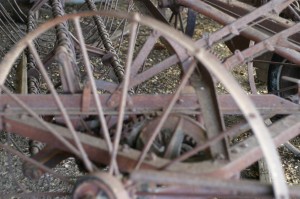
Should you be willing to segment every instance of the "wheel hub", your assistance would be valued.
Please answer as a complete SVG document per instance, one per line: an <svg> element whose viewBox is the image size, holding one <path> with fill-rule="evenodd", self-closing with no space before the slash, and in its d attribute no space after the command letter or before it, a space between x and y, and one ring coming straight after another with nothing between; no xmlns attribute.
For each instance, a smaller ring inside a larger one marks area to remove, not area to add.
<svg viewBox="0 0 300 199"><path fill-rule="evenodd" d="M97 173L94 175L90 176L86 176L78 180L74 190L73 193L73 198L76 199L87 199L91 198L110 199L129 199L129 196L123 185L120 181L120 180L106 173Z"/></svg>

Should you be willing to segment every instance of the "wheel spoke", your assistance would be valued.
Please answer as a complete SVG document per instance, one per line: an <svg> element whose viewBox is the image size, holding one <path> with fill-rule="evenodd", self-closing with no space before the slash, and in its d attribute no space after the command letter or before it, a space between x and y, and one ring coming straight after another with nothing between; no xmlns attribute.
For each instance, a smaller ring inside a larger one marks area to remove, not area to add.
<svg viewBox="0 0 300 199"><path fill-rule="evenodd" d="M123 90L122 91L121 102L119 106L119 115L117 123L117 127L116 134L114 138L114 144L111 159L110 168L110 172L112 172L113 164L117 163L116 162L117 153L120 141L124 117L124 113L126 105L127 97L129 89L130 78L132 61L133 60L134 46L135 48L136 36L138 27L138 23L134 21L133 21L131 25L131 31L129 44L127 57L126 64L126 68L125 73ZM134 19L139 16L134 15L133 17Z"/></svg>
<svg viewBox="0 0 300 199"><path fill-rule="evenodd" d="M69 128L71 132L75 142L80 152L82 158L85 164L85 165L89 171L93 171L93 167L92 164L83 148L81 143L78 137L72 124L69 116L61 101L57 92L56 91L54 86L51 81L39 56L34 45L30 42L28 45L30 50L34 57L36 61L36 64L40 71L47 84L50 91L61 112L64 119L68 128Z"/></svg>

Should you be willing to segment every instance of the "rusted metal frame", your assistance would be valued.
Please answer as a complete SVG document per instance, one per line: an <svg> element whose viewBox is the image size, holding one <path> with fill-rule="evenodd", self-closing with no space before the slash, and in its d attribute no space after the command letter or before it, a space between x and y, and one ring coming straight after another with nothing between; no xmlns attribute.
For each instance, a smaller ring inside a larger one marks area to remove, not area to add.
<svg viewBox="0 0 300 199"><path fill-rule="evenodd" d="M210 145L220 141L228 137L232 137L240 134L251 129L250 125L247 122L243 121L239 123L230 128L223 132L206 141L206 142L202 144L197 146L191 150L187 152L181 156L174 159L170 161L162 167L161 166L160 170L166 170L171 166L179 162L182 162L195 155L199 152L204 150L210 146ZM265 117L268 118L268 117L269 116ZM224 173L223 173L221 174L226 174ZM221 176L222 175L218 176L221 177Z"/></svg>
<svg viewBox="0 0 300 199"><path fill-rule="evenodd" d="M300 108L299 105L274 95L253 95L249 96L262 115L289 114L295 114L300 112ZM131 101L135 106L135 110L134 112L130 110L131 108L126 109L127 113L145 114L151 112L160 112L165 108L172 97L172 95L139 95L135 96L131 96ZM53 99L52 95L37 94L35 95L14 95L23 102L35 112L40 115L60 115L59 108ZM75 95L60 95L60 99L62 103L69 115L97 115L97 106L94 99L90 100L89 110L85 112L81 112L81 105L82 95L79 94ZM202 112L199 108L199 103L201 100L194 94L184 94L184 93L179 96L180 102L174 105L173 112L197 111ZM10 96L3 94L2 93L0 103L0 115L18 115L26 112L22 108L20 105L11 100ZM218 95L219 108L221 112L226 115L239 115L241 112L230 94ZM103 110L106 115L115 115L119 112L105 103L103 103ZM110 98L110 94L100 94L98 97L101 102L107 102ZM9 107L10 111L5 113L5 107Z"/></svg>
<svg viewBox="0 0 300 199"><path fill-rule="evenodd" d="M200 52L193 55L199 60L201 60L201 63L219 80L233 97L235 101L243 113L244 117L249 123L258 141L266 159L268 163L268 168L270 169L271 175L273 179L273 185L275 197L288 199L288 188L285 181L285 177L276 147L272 140L268 130L258 111L256 110L255 106L245 93L244 91L231 75L218 60L215 56L205 51L202 52L198 49ZM180 44L187 48L187 46L183 43Z"/></svg>
<svg viewBox="0 0 300 199"><path fill-rule="evenodd" d="M262 153L257 141L254 136L230 148L231 154L231 159L230 163L226 164L219 170L214 171L213 176L218 177L222 176L226 178L229 178L235 175L237 171L240 171L253 163L258 160L262 157ZM296 114L287 117L271 126L270 129L273 133L272 132L272 137L274 141L277 146L291 139L299 134L298 130L300 125L299 121L300 117L298 114ZM235 126L232 132L232 129L209 140L209 142L215 142L237 131ZM206 142L204 145L196 147L194 151L190 151L186 154L190 154L187 156L185 153L186 159L199 151L204 149L209 145ZM166 169L173 164L171 162L175 163L179 161L177 161L176 158L160 169ZM177 158L178 160L183 161L183 158Z"/></svg>
<svg viewBox="0 0 300 199"><path fill-rule="evenodd" d="M125 115L125 111L127 103L127 96L130 89L129 88L130 79L131 71L131 67L133 60L134 48L135 48L137 32L138 30L138 23L134 21L131 23L130 32L130 36L128 50L126 61L125 70L124 81L124 85L122 91L121 98L119 104L118 111L119 111L117 123L116 133L114 137L113 149L112 152L111 156L109 172L112 173L113 171L113 164L117 164L116 159L120 142L121 138L121 137ZM137 15L133 15L133 19L134 18L140 17Z"/></svg>
<svg viewBox="0 0 300 199"><path fill-rule="evenodd" d="M242 29L249 26L249 23L252 22L260 17L273 10L282 3L286 1L284 0L273 0L268 3L256 9L242 17L238 19L237 19L228 25L224 27L212 34L208 36L207 40L208 44L208 46L210 46L217 41L226 36L231 35L239 35L240 33L240 29ZM177 2L184 5L189 7L190 5L192 9L198 8L198 10L200 6L204 6L208 8L208 4L194 0L177 0ZM220 11L219 11L214 10L216 11L214 11L210 13L205 13L199 12L206 15L207 14L214 19L215 18L224 18L226 14ZM218 13L216 12L221 12L223 16L214 16ZM231 19L222 19L223 23L224 22ZM205 11L205 8L203 8L202 11Z"/></svg>
<svg viewBox="0 0 300 199"><path fill-rule="evenodd" d="M139 5L138 3L143 4L143 6L147 8L147 9L155 19L156 19L167 24L169 24L168 20L165 17L158 9L153 3L151 0L134 0L137 1L137 6Z"/></svg>
<svg viewBox="0 0 300 199"><path fill-rule="evenodd" d="M65 145L62 145L58 142L53 142L55 139L51 133L50 133L34 119L24 117L22 118L5 117L3 121L7 124L5 130L18 133L20 135L30 137L47 143L51 142L54 147L66 150ZM107 148L102 140L85 134L77 133L82 141L85 148L89 153L94 161L99 163L106 164L109 162L109 157L107 152ZM205 163L192 164L194 163L189 164L181 163L170 168L170 171L174 170L178 172L180 168L183 169L187 166L189 167L188 173L196 173L205 175L209 176L228 177L228 174L222 170L222 163L213 163L203 162ZM121 164L121 168L125 170L129 171L133 168L135 160L132 160L138 158L138 152L133 149L129 149L119 153L118 159ZM162 166L166 161L159 158L151 162L152 161L147 161L143 163L142 168L153 169L157 167ZM68 129L53 124L49 124L54 128L61 133L61 135L69 140L73 140L71 136ZM246 153L242 155L256 159L257 157L250 156ZM285 141L285 140L290 138L284 138L284 140L279 139L280 143ZM209 172L210 169L214 169L210 173L205 174L205 172ZM286 136L281 131L281 136ZM100 155L102 158L98 159ZM221 166L219 170L217 168ZM230 172L236 172L236 170Z"/></svg>
<svg viewBox="0 0 300 199"><path fill-rule="evenodd" d="M10 93L10 92L5 86L1 86L1 89L5 92L18 104L29 114L35 119L35 121L42 125L45 128L43 129L47 129L58 141L58 142L62 144L70 150L71 152L79 157L81 157L80 152L71 144L64 138L54 129L45 121L31 109L18 98L14 95ZM7 126L5 127L9 127L11 126Z"/></svg>
<svg viewBox="0 0 300 199"><path fill-rule="evenodd" d="M226 59L224 63L225 67L230 70L234 68L236 66L254 57L256 57L265 52L268 50L270 51L274 51L279 54L281 55L294 62L292 63L300 64L300 62L299 53L295 54L295 56L291 56L293 55L292 53L294 50L278 46L279 43L279 45L282 37L287 37L294 34L299 31L300 27L299 23L277 34L258 43L253 46L248 48L241 52L242 51L236 51L234 55Z"/></svg>
<svg viewBox="0 0 300 199"><path fill-rule="evenodd" d="M280 44L276 45L275 46L275 52L288 60L293 63L297 64L298 67L300 64L300 53L298 51L288 48L284 47L280 47Z"/></svg>
<svg viewBox="0 0 300 199"><path fill-rule="evenodd" d="M147 170L143 170L141 171L133 171L130 176L130 179L135 182L144 183L153 183L159 185L167 185L164 187L156 188L155 192L159 194L154 198L163 198L164 194L176 194L172 197L176 198L177 194L180 198L180 195L188 197L199 197L201 196L227 198L249 198L274 198L272 187L270 184L265 184L257 181L243 180L236 181L234 180L221 180L216 178L200 177L193 175L186 174L180 173L151 171ZM296 186L289 187L290 197L300 197L300 190ZM149 190L148 194L156 194L151 190ZM136 194L139 195L140 191Z"/></svg>
<svg viewBox="0 0 300 199"><path fill-rule="evenodd" d="M29 117L18 118L14 117L4 117L3 121L7 124L4 130L5 130L19 134L20 136L29 137L36 140L49 144L53 147L65 151L70 151L67 147L59 142L56 142L56 137L46 129L38 122L36 120ZM99 164L104 164L108 165L110 161L110 156L104 140L99 138L78 132L76 132L82 142L84 149L88 152L90 159ZM206 161L199 163L179 163L173 166L168 170L173 171L182 171L186 169L184 168L189 168L189 173L198 174L208 175L221 166L220 164L215 164L210 161ZM132 171L141 152L134 149L128 148L130 149L119 150L118 153L117 159L119 167L122 171ZM147 160L142 163L141 169L157 169L169 161L158 157L157 157L153 160ZM60 132L60 135L70 142L74 144L74 142L69 129L53 124L49 123L47 124L56 131Z"/></svg>
<svg viewBox="0 0 300 199"><path fill-rule="evenodd" d="M193 59L186 63L189 65L188 69L182 79L180 84L177 89L175 93L169 102L162 114L161 120L160 120L155 129L153 132L153 133L145 145L139 158L135 166L135 170L139 169L141 165L145 159L146 155L150 149L155 139L160 132L161 128L162 128L164 123L170 114L180 95L182 91L186 85L193 72L196 67L196 63L194 59Z"/></svg>
<svg viewBox="0 0 300 199"><path fill-rule="evenodd" d="M217 60L217 58L202 49L199 49L195 44L195 43L185 38L184 35L176 34L178 33L174 32L172 34L168 31L168 27L163 24L157 23L153 21L150 22L149 18L144 17L142 22L146 24L151 28L155 28L155 26L161 26L160 31L162 34L166 34L172 39L177 40L180 45L185 48L197 58L213 75L223 83L225 87L231 94L240 108L243 114L251 126L261 146L268 163L269 168L273 176L274 182L273 180L274 190L276 197L288 198L288 191L287 186L284 179L284 174L282 170L281 164L274 144L271 139L271 136L267 133L269 132L264 123L261 117L253 104L244 92L240 86L226 70L222 64Z"/></svg>
<svg viewBox="0 0 300 199"><path fill-rule="evenodd" d="M57 62L58 62L61 73L61 78L63 89L66 93L67 92L73 93L81 91L80 84L79 80L80 76L79 68L76 63L75 50L70 37L67 22L63 22L58 24L57 24L55 28L58 42L55 48L56 48L55 53ZM54 17L60 17L65 15L63 6L60 0L50 0L51 3Z"/></svg>
<svg viewBox="0 0 300 199"><path fill-rule="evenodd" d="M35 47L32 42L28 44L28 46L36 62L36 65L45 81L51 94L53 97L53 99L56 103L66 124L66 125L70 130L75 141L76 145L80 152L80 156L82 159L86 167L89 171L93 171L93 166L89 159L88 160L88 156L84 150L80 141L77 135L76 134L75 129L67 112L63 105L55 88L51 81L45 68L39 56Z"/></svg>
<svg viewBox="0 0 300 199"><path fill-rule="evenodd" d="M202 14L203 14L224 25L232 24L233 23L238 20L235 18L203 2L194 0L177 0L182 4L188 7L190 7ZM266 34L252 27L248 27L246 31L242 31L240 34L245 37L251 40L258 42L262 41L270 37ZM209 38L208 39L204 38L197 41L196 44L200 47L206 47L209 43L213 43L218 40L215 39L221 39L222 38L215 37L214 34L218 33L220 31L224 31L227 29L222 29L212 34L208 37L214 38L214 40L208 42ZM286 50L282 50L284 51L278 51L278 52L282 57L286 56ZM226 31L230 33L230 28Z"/></svg>
<svg viewBox="0 0 300 199"><path fill-rule="evenodd" d="M224 131L225 127L222 115L220 111L214 84L213 79L211 75L204 66L198 63L196 68L190 79L190 84L194 87L197 98L198 97L200 105L201 113L206 131L207 138L209 139L219 134ZM230 159L228 151L228 144L226 140L223 140L210 146L210 151L213 159L217 159L219 158L228 160ZM190 63L186 62L183 63L183 66Z"/></svg>
<svg viewBox="0 0 300 199"><path fill-rule="evenodd" d="M251 103L248 98L246 98L243 92L235 81L226 72L219 62L218 62L207 53L197 48L192 41L188 40L184 36L171 31L168 27L154 21L146 17L145 16L141 22L153 28L160 27L159 29L162 33L170 35L171 38L175 39L202 62L215 76L220 79L225 86L231 93L234 98L237 102L254 131L256 135L259 139L262 147L267 158L269 160L268 163L274 163L269 165L271 168L273 174L278 174L274 179L278 182L275 182L275 191L278 197L287 198L287 190L285 184L278 183L283 180L283 175L281 171L281 167L276 167L280 164L275 154L277 154L271 141L266 133L268 131L263 124L258 113L256 112L254 107ZM1 67L1 71L5 72L2 77L1 75L0 82L2 82L2 78L5 78L7 74L7 70ZM120 15L115 13L117 17ZM259 131L262 135L258 134ZM240 98L240 101L236 100ZM65 18L61 18L61 20Z"/></svg>
<svg viewBox="0 0 300 199"><path fill-rule="evenodd" d="M218 8L220 10L233 17L237 18L245 15L250 12L251 12L256 9L256 8L248 4L244 3L240 1L232 1L229 3L225 0L212 0L208 1L206 0L206 3ZM260 23L255 25L257 28L270 33L271 34L273 34L281 31L294 25L295 23L289 20L282 18L277 15L270 15L273 16L269 19L268 17L265 21L260 22ZM295 43L299 44L299 40L300 34L298 33L294 35L289 38Z"/></svg>
<svg viewBox="0 0 300 199"><path fill-rule="evenodd" d="M119 82L122 82L124 74L124 66L121 65L120 61L115 49L114 48L110 39L109 33L107 31L104 23L101 17L99 16L93 16L93 18L97 27L99 35L105 48L108 52L112 53L113 57L112 58L111 64L115 73L118 78ZM86 2L90 10L95 11L97 11L97 9L93 1L94 0L86 0Z"/></svg>
<svg viewBox="0 0 300 199"><path fill-rule="evenodd" d="M113 152L113 147L112 143L108 129L108 125L107 125L100 99L97 96L97 90L92 71L90 65L88 54L85 45L83 36L82 31L79 20L79 17L74 19L75 28L76 30L77 36L79 40L79 44L82 51L84 62L88 76L92 91L93 96L96 103L98 115L106 143L110 154ZM110 166L112 167L110 168L115 169L116 174L117 173L119 172L116 164L114 164Z"/></svg>
<svg viewBox="0 0 300 199"><path fill-rule="evenodd" d="M246 140L236 145L231 148L231 153L232 161L221 169L217 174L225 173L229 175L234 175L234 171L244 167L245 165L249 165L253 163L261 158L262 153L257 141L254 137L251 137ZM275 144L278 146L283 143L293 138L299 134L300 122L300 118L299 114L295 114L286 117L278 121L269 127L272 134L271 134ZM244 155L247 154L247 156Z"/></svg>

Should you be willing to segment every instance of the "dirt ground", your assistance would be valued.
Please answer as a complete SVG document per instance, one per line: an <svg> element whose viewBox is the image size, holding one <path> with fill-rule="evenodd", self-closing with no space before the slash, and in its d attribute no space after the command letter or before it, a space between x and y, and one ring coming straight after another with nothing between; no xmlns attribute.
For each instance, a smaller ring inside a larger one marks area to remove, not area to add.
<svg viewBox="0 0 300 199"><path fill-rule="evenodd" d="M61 182L46 175L44 178L33 184L32 182L24 177L22 173L22 162L17 158L0 149L0 194L7 193L17 190L21 192L29 190L42 191L70 192L72 188ZM138 93L150 93L154 94L161 93L171 93L178 83L178 79L173 77L181 75L175 67L174 69L167 71L164 75L153 78L146 84L140 86ZM300 184L300 159L296 157L283 146L278 149L282 160L282 165L285 171L288 184ZM4 132L0 134L0 141L14 147L18 146L18 150L24 154L29 156L28 145L28 140L9 133ZM221 27L221 26L203 16L198 15L194 39L200 38L204 34L215 31ZM70 158L61 163L56 169L57 172L71 176L75 178L83 174L82 173L77 166L74 159ZM246 92L250 92L248 80L247 70L246 66L239 66L232 71L233 75L244 89ZM221 43L213 47L213 50L221 59L230 55L231 53L224 43ZM243 172L243 177L251 179L259 179L259 173L257 163ZM256 84L259 93L267 93L266 84L256 79ZM217 89L218 93L224 93L228 91L220 84L218 84ZM228 118L227 124L234 123L241 118L238 117ZM170 82L168 88L160 89L164 86L161 86L162 82ZM8 50L2 47L3 54ZM247 134L243 134L242 137L247 137ZM160 60L153 60L154 63ZM6 43L6 41L1 41L1 43ZM14 86L14 81L10 83ZM3 36L2 40L6 38Z"/></svg>

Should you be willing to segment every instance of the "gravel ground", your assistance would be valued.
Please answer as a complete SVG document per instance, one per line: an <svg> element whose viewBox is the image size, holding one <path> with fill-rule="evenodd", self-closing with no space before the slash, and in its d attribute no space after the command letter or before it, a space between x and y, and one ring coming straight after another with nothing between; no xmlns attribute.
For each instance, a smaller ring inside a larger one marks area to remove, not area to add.
<svg viewBox="0 0 300 199"><path fill-rule="evenodd" d="M7 193L15 191L21 192L25 190L46 191L50 191L48 190L63 192L65 191L70 192L71 188L67 185L49 175L46 175L38 181L32 181L24 177L22 173L22 163L17 157L8 155L8 154L0 148L0 198L3 193ZM181 72L178 66L175 66L162 74L154 77L139 86L136 93L147 93L151 94L168 93L173 93L179 82L179 77ZM284 147L280 147L279 150L282 160L284 169L286 173L287 182L290 184L299 184L300 169L299 171L300 160L291 153ZM23 154L29 155L28 148L28 140L15 135L4 132L0 134L0 139L1 143L6 143L13 147L18 146ZM215 31L221 27L220 25L200 15L197 18L197 26L195 32L194 39L201 38L204 34ZM58 172L75 178L83 174L79 170L73 158L69 158L56 167L56 172ZM250 90L247 78L247 71L246 66L239 66L232 71L233 75L244 89L246 92L250 92ZM162 48L154 51L153 57L148 60L150 61L145 63L145 70L155 63L159 62L163 57L169 55L166 49ZM213 51L222 59L232 54L223 42L213 47ZM259 177L258 167L255 163L255 165L245 170L244 176L248 178L255 179ZM267 92L265 84L256 80L259 93L265 93ZM228 126L240 120L240 117L226 117L226 123ZM220 84L217 84L217 93L227 93L226 89ZM137 41L137 48L141 46L145 37L141 36ZM238 142L239 139L244 139L252 133L250 132L234 139ZM122 50L126 53L126 49L120 49ZM13 145L15 141L17 145ZM140 30L145 31L145 35L147 30ZM14 78L12 77L12 83ZM96 64L97 60L94 61Z"/></svg>

